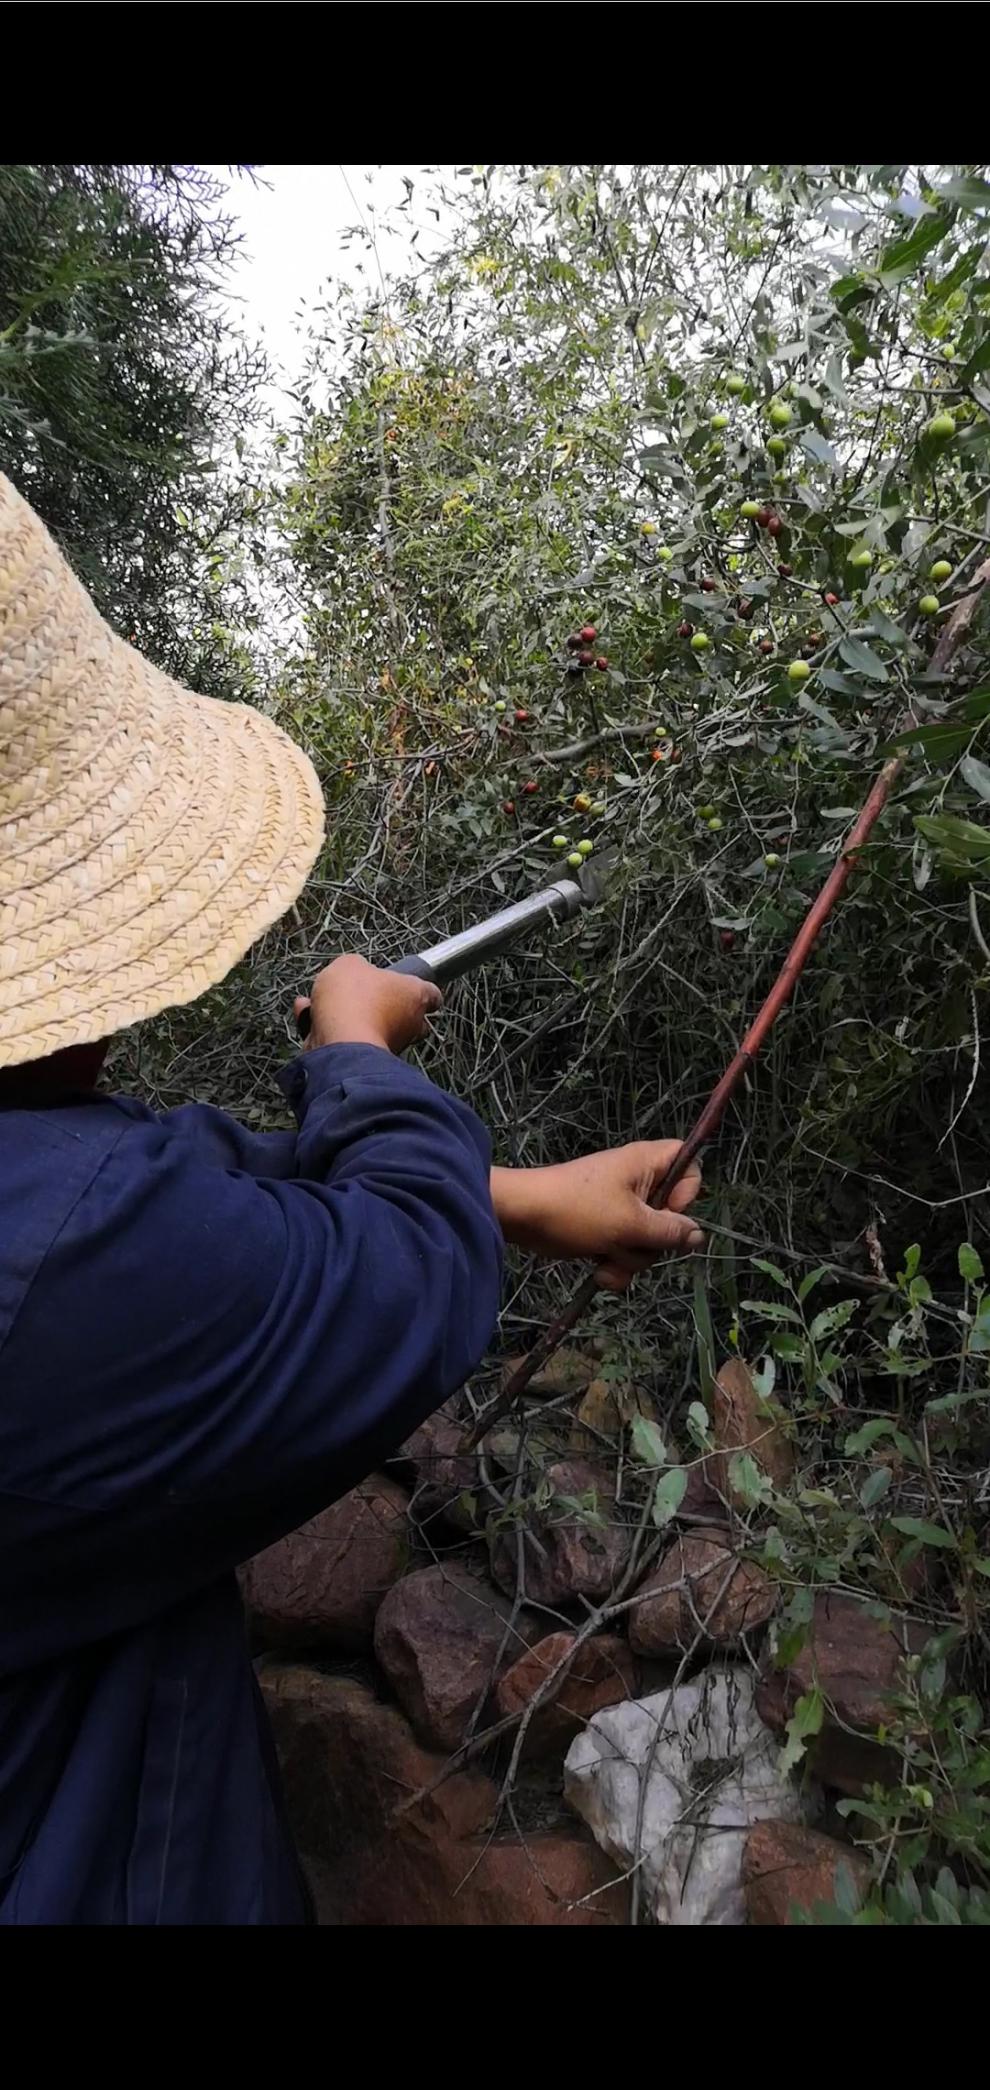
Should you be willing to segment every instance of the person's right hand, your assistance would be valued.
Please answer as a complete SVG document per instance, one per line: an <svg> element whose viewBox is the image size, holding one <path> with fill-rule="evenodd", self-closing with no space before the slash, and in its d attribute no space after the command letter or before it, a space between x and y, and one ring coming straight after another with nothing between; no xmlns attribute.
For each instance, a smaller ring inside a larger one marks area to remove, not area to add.
<svg viewBox="0 0 990 2090"><path fill-rule="evenodd" d="M440 989L412 976L379 969L355 954L336 958L316 976L310 998L298 997L293 1005L296 1020L307 1007L311 1013L311 1026L304 1049L309 1050L332 1044L370 1044L397 1054L424 1034L428 1016L443 1004Z"/></svg>

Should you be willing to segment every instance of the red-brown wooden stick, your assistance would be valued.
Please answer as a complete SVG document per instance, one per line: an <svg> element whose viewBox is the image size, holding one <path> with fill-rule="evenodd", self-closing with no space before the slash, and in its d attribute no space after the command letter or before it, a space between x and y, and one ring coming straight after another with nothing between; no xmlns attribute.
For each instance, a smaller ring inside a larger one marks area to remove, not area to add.
<svg viewBox="0 0 990 2090"><path fill-rule="evenodd" d="M903 766L903 757L894 756L884 764L851 831L840 856L807 915L773 985L733 1059L707 1101L696 1122L654 1192L650 1204L661 1210L695 1158L716 1132L731 1099L796 986L820 930L848 882L860 850L867 839ZM470 1449L517 1399L588 1308L598 1289L593 1274L583 1280L566 1306L517 1369L496 1402L483 1414L467 1437Z"/></svg>
<svg viewBox="0 0 990 2090"><path fill-rule="evenodd" d="M725 1071L651 1199L652 1206L661 1210L694 1159L718 1129L728 1104L798 982L820 930L844 890L861 849L868 838L903 766L904 757L892 756L881 769L837 861L805 919L773 985L729 1067ZM503 1391L476 1422L464 1441L472 1449L495 1423L506 1413L589 1307L598 1290L593 1274L583 1280L566 1306L517 1369ZM931 668L940 673L966 634L982 592L990 583L989 559L978 568L971 585L946 622L932 656ZM917 723L910 712L896 730L904 733Z"/></svg>

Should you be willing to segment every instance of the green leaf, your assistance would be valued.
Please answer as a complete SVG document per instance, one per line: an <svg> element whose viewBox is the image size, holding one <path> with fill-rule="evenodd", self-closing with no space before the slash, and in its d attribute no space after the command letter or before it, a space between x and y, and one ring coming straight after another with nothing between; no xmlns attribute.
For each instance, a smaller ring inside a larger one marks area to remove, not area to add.
<svg viewBox="0 0 990 2090"><path fill-rule="evenodd" d="M883 1436L897 1437L897 1425L890 1417L876 1417L869 1420L854 1432L846 1436L843 1448L846 1456L854 1457L866 1452Z"/></svg>
<svg viewBox="0 0 990 2090"><path fill-rule="evenodd" d="M881 282L887 287L892 287L916 270L929 252L943 239L951 225L951 216L942 213L925 219L911 234L888 247L881 255L879 273Z"/></svg>
<svg viewBox="0 0 990 2090"><path fill-rule="evenodd" d="M641 1415L637 1415L632 1425L631 1434L632 1447L636 1456L645 1466L658 1468L668 1464L668 1451L662 1435L656 1424Z"/></svg>
<svg viewBox="0 0 990 2090"><path fill-rule="evenodd" d="M925 1414L952 1413L976 1401L987 1402L989 1395L985 1387L967 1389L942 1396L925 1403Z"/></svg>
<svg viewBox="0 0 990 2090"><path fill-rule="evenodd" d="M781 1333L773 1338L773 1351L775 1356L785 1361L800 1361L805 1353L805 1345L803 1337Z"/></svg>
<svg viewBox="0 0 990 2090"><path fill-rule="evenodd" d="M931 816L917 815L914 822L916 828L939 852L945 867L964 874L985 869L990 861L990 829L980 827L974 823L945 814Z"/></svg>
<svg viewBox="0 0 990 2090"><path fill-rule="evenodd" d="M662 1528L676 1515L685 1495L688 1481L688 1472L683 1466L673 1466L663 1477L658 1484L653 1498L652 1517L654 1524Z"/></svg>
<svg viewBox="0 0 990 2090"><path fill-rule="evenodd" d="M981 178L969 175L957 177L936 186L935 192L938 196L958 205L962 209L972 211L990 211L990 184Z"/></svg>
<svg viewBox="0 0 990 2090"><path fill-rule="evenodd" d="M958 1247L958 1266L960 1275L967 1284L982 1284L984 1277L984 1269L981 1258L970 1242L964 1241Z"/></svg>
<svg viewBox="0 0 990 2090"><path fill-rule="evenodd" d="M710 1419L705 1405L699 1401L694 1401L688 1408L686 1420L687 1429L693 1440L700 1448L707 1448L711 1441Z"/></svg>
<svg viewBox="0 0 990 2090"><path fill-rule="evenodd" d="M673 478L681 479L685 478L685 470L682 462L675 452L664 445L654 445L648 447L639 453L638 463L649 472L657 472Z"/></svg>
<svg viewBox="0 0 990 2090"><path fill-rule="evenodd" d="M966 783L985 801L990 801L990 768L972 756L966 756L959 765L960 773Z"/></svg>
<svg viewBox="0 0 990 2090"><path fill-rule="evenodd" d="M730 1459L728 1465L728 1477L730 1489L748 1508L755 1508L771 1498L773 1491L769 1478L748 1452L736 1452Z"/></svg>
<svg viewBox="0 0 990 2090"><path fill-rule="evenodd" d="M810 1326L810 1337L816 1344L846 1325L860 1302L853 1298L840 1301L833 1306L825 1309L815 1317Z"/></svg>
<svg viewBox="0 0 990 2090"><path fill-rule="evenodd" d="M800 1283L797 1294L799 1302L803 1304L823 1277L828 1274L829 1265L821 1265L807 1274Z"/></svg>
<svg viewBox="0 0 990 2090"><path fill-rule="evenodd" d="M776 1379L776 1369L773 1358L767 1354L762 1360L759 1368L752 1373L753 1385L758 1401L765 1404L772 1395Z"/></svg>
<svg viewBox="0 0 990 2090"><path fill-rule="evenodd" d="M890 1519L891 1527L906 1536L917 1539L923 1544L956 1550L956 1542L952 1534L943 1527L932 1524L924 1520L909 1516L903 1516Z"/></svg>
<svg viewBox="0 0 990 2090"><path fill-rule="evenodd" d="M752 1257L751 1261L754 1267L770 1277L777 1285L786 1290L790 1290L790 1282L779 1266L758 1257Z"/></svg>
<svg viewBox="0 0 990 2090"><path fill-rule="evenodd" d="M862 1899L861 1893L850 1864L843 1858L837 1864L835 1874L835 1906L846 1916L854 1916L860 1911Z"/></svg>
<svg viewBox="0 0 990 2090"><path fill-rule="evenodd" d="M773 1321L785 1321L802 1325L800 1316L795 1309L782 1303L747 1299L742 1302L742 1309Z"/></svg>
<svg viewBox="0 0 990 2090"><path fill-rule="evenodd" d="M898 1282L907 1283L913 1278L919 1269L921 1252L919 1244L910 1244L905 1253L903 1270L898 1273Z"/></svg>
<svg viewBox="0 0 990 2090"><path fill-rule="evenodd" d="M851 670L875 681L885 682L889 679L887 667L872 650L861 641L851 636L844 636L839 643L839 653Z"/></svg>
<svg viewBox="0 0 990 2090"><path fill-rule="evenodd" d="M892 1480L892 1471L889 1467L881 1466L873 1470L866 1478L859 1490L859 1500L864 1510L868 1510L877 1504L888 1493Z"/></svg>
<svg viewBox="0 0 990 2090"><path fill-rule="evenodd" d="M971 1328L968 1339L968 1349L975 1354L983 1354L990 1351L990 1298L985 1298Z"/></svg>
<svg viewBox="0 0 990 2090"><path fill-rule="evenodd" d="M880 751L884 756L894 755L907 748L917 746L937 761L946 762L952 761L967 748L972 737L971 726L940 721L935 723L924 725L898 736L884 745Z"/></svg>
<svg viewBox="0 0 990 2090"><path fill-rule="evenodd" d="M793 1713L787 1723L786 1730L787 1741L781 1755L779 1768L785 1775L794 1769L805 1755L807 1742L821 1732L824 1716L824 1696L817 1686L797 1700Z"/></svg>

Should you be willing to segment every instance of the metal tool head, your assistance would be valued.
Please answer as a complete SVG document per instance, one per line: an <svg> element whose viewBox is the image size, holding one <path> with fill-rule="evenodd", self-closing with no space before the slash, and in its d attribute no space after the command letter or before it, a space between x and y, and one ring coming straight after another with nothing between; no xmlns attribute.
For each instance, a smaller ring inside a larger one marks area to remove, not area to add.
<svg viewBox="0 0 990 2090"><path fill-rule="evenodd" d="M581 871L575 874L575 882L579 886L584 906L595 907L602 901L618 859L618 853L614 848L603 850L586 859Z"/></svg>

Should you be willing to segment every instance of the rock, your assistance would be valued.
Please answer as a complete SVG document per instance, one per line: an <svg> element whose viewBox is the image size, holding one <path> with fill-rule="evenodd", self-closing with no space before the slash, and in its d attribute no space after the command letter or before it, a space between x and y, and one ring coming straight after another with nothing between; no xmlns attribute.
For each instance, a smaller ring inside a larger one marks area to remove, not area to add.
<svg viewBox="0 0 990 2090"><path fill-rule="evenodd" d="M477 1770L455 1771L404 1815L396 1812L402 1801L440 1777L445 1760L420 1748L403 1713L378 1701L366 1684L293 1664L266 1664L259 1678L281 1758L290 1822L314 1890L321 1922L330 1925L426 1925L613 1924L627 1921L628 1891L614 1881L614 1869L581 1830L489 1841L498 1790Z"/></svg>
<svg viewBox="0 0 990 2090"><path fill-rule="evenodd" d="M695 1646L727 1647L766 1622L776 1607L777 1593L774 1585L759 1566L738 1559L732 1567L733 1554L724 1528L701 1528L678 1538L658 1568L639 1589L640 1600L629 1615L629 1642L635 1653L650 1657Z"/></svg>
<svg viewBox="0 0 990 2090"><path fill-rule="evenodd" d="M754 1678L748 1668L711 1668L689 1683L607 1709L572 1744L565 1763L565 1797L590 1827L601 1848L625 1870L640 1861L643 1892L656 1923L667 1925L740 1925L746 1920L740 1867L746 1831L761 1818L802 1821L817 1811L815 1789L801 1790L781 1772L779 1745L756 1711ZM641 1785L645 1776L645 1792L638 1832Z"/></svg>
<svg viewBox="0 0 990 2090"><path fill-rule="evenodd" d="M421 1738L432 1746L453 1752L462 1742L476 1705L487 1698L501 1669L509 1665L539 1630L527 1618L519 1618L507 1633L510 1605L484 1581L459 1567L435 1565L409 1575L393 1587L379 1609L373 1642L378 1662Z"/></svg>
<svg viewBox="0 0 990 2090"><path fill-rule="evenodd" d="M627 1561L632 1532L617 1521L610 1480L601 1470L576 1458L548 1465L545 1476L554 1496L545 1512L532 1512L525 1527L523 1551L526 1598L551 1607L581 1596L594 1600L606 1597ZM490 1545L490 1571L501 1589L515 1595L518 1565L516 1532L495 1532ZM562 1508L560 1498L594 1502L592 1514Z"/></svg>
<svg viewBox="0 0 990 2090"><path fill-rule="evenodd" d="M382 1597L403 1572L408 1556L407 1495L392 1481L374 1476L312 1520L247 1563L240 1573L242 1593L259 1637L271 1648L319 1647L340 1652L358 1652L371 1646L376 1613Z"/></svg>
<svg viewBox="0 0 990 2090"><path fill-rule="evenodd" d="M627 1644L616 1635L601 1634L584 1641L552 1701L537 1708L527 1730L524 1754L562 1753L576 1733L603 1708L631 1697L635 1684L635 1664ZM549 1635L519 1657L501 1679L496 1689L496 1707L502 1717L522 1712L538 1688L575 1643L574 1634L562 1632Z"/></svg>
<svg viewBox="0 0 990 2090"><path fill-rule="evenodd" d="M680 1519L694 1523L703 1518L709 1525L729 1522L729 1506L716 1491L709 1473L710 1459L693 1457L687 1467L687 1485L678 1513Z"/></svg>
<svg viewBox="0 0 990 2090"><path fill-rule="evenodd" d="M479 1520L463 1497L478 1500L480 1477L476 1454L463 1451L464 1424L442 1408L418 1429L403 1448L402 1455L412 1467L413 1493L410 1509L416 1525L427 1528L442 1518L463 1532L474 1530Z"/></svg>
<svg viewBox="0 0 990 2090"><path fill-rule="evenodd" d="M808 1761L824 1783L852 1796L861 1794L869 1784L889 1778L896 1770L896 1759L876 1741L876 1729L889 1722L905 1653L920 1653L928 1636L925 1629L909 1621L888 1625L875 1618L855 1598L824 1593L817 1597L806 1644L783 1672L767 1668L759 1684L757 1701L762 1718L781 1733L798 1699L817 1685L825 1697L825 1715L821 1732L808 1745Z"/></svg>
<svg viewBox="0 0 990 2090"><path fill-rule="evenodd" d="M850 1846L800 1824L765 1819L755 1826L746 1840L742 1862L742 1877L748 1922L753 1925L785 1925L792 1922L794 1908L810 1912L819 1904L834 1904L840 1867L845 1867L855 1887L864 1895L872 1878L869 1864Z"/></svg>
<svg viewBox="0 0 990 2090"><path fill-rule="evenodd" d="M730 1359L718 1373L713 1390L712 1433L717 1450L707 1463L707 1476L717 1494L731 1500L728 1472L731 1455L738 1450L747 1450L777 1488L784 1488L792 1477L794 1464L792 1448L779 1424L761 1407L750 1372L741 1359Z"/></svg>
<svg viewBox="0 0 990 2090"><path fill-rule="evenodd" d="M577 1409L571 1437L571 1450L579 1457L593 1454L596 1442L604 1437L614 1443L638 1415L659 1424L659 1411L648 1393L631 1381L618 1381L597 1376L589 1384Z"/></svg>

